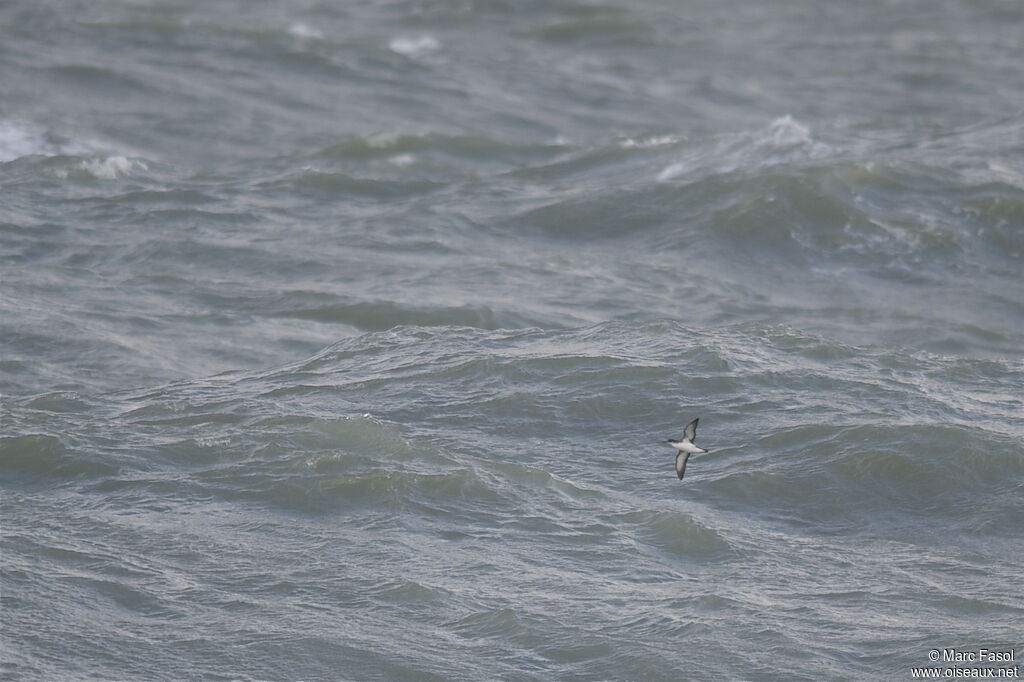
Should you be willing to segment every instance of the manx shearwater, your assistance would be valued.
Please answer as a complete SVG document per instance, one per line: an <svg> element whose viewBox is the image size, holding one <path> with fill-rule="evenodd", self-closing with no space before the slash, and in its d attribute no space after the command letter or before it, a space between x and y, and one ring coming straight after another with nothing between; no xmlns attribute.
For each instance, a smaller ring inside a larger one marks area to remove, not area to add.
<svg viewBox="0 0 1024 682"><path fill-rule="evenodd" d="M684 477L687 461L690 455L696 453L705 453L709 451L699 447L694 444L699 417L687 424L683 432L683 437L679 440L675 440L669 439L667 442L679 451L676 456L675 465L677 475L680 480Z"/></svg>

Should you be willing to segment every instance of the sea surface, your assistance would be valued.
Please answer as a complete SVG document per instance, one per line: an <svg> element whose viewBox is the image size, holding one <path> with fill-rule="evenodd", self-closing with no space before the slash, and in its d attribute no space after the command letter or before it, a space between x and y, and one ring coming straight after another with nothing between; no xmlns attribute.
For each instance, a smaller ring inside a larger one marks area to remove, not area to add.
<svg viewBox="0 0 1024 682"><path fill-rule="evenodd" d="M0 0L0 678L19 681L911 680L914 667L1005 668L1024 663L1024 4L1009 0L360 0ZM668 440L699 416L698 453L678 481ZM932 652L1014 651L1010 662L933 663Z"/></svg>

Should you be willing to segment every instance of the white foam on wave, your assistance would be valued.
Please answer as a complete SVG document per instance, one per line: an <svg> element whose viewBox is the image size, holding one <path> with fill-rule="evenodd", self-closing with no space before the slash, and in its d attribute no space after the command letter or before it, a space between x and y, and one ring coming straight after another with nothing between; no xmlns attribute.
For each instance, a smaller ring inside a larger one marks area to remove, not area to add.
<svg viewBox="0 0 1024 682"><path fill-rule="evenodd" d="M1005 164L997 161L987 160L985 164L987 170L999 180L1020 189L1024 189L1024 173Z"/></svg>
<svg viewBox="0 0 1024 682"><path fill-rule="evenodd" d="M388 46L390 50L399 54L412 58L419 58L436 51L442 47L440 43L435 37L428 35L413 37L396 37L389 41Z"/></svg>
<svg viewBox="0 0 1024 682"><path fill-rule="evenodd" d="M810 129L787 114L786 116L777 119L770 124L769 129L771 136L771 143L776 146L781 147L796 145L813 144L814 142L811 136Z"/></svg>
<svg viewBox="0 0 1024 682"><path fill-rule="evenodd" d="M13 120L0 120L0 162L7 162L28 156L77 155L93 151L87 146L78 142L59 140L43 127L29 122Z"/></svg>
<svg viewBox="0 0 1024 682"><path fill-rule="evenodd" d="M305 23L297 22L289 26L287 32L294 37L301 39L323 39L324 35L322 31Z"/></svg>
<svg viewBox="0 0 1024 682"><path fill-rule="evenodd" d="M145 162L135 159L130 159L124 156L110 156L105 158L92 159L81 162L80 166L94 176L100 179L114 179L128 174L137 169L144 170L148 168Z"/></svg>
<svg viewBox="0 0 1024 682"><path fill-rule="evenodd" d="M822 158L836 152L831 146L814 139L810 128L787 115L773 121L765 128L756 131L718 136L712 139L710 146L703 144L687 151L682 159L664 168L657 176L658 181L668 181L696 172L703 174L714 173L727 173L742 169L752 169Z"/></svg>
<svg viewBox="0 0 1024 682"><path fill-rule="evenodd" d="M77 140L63 139L40 125L30 122L14 120L0 120L0 164L31 156L56 157L84 157L48 171L58 178L64 179L83 170L95 178L106 180L118 178L137 170L148 170L148 165L143 160L131 158L123 154L112 153L101 144Z"/></svg>
<svg viewBox="0 0 1024 682"><path fill-rule="evenodd" d="M625 149L638 148L653 148L672 145L680 142L682 138L676 135L664 135L640 139L628 138L620 142L620 146Z"/></svg>
<svg viewBox="0 0 1024 682"><path fill-rule="evenodd" d="M413 164L417 161L414 155L405 153L393 156L388 159L391 164L400 167L405 167Z"/></svg>
<svg viewBox="0 0 1024 682"><path fill-rule="evenodd" d="M38 130L33 130L9 121L0 121L0 162L7 162L21 157L40 153L49 144Z"/></svg>
<svg viewBox="0 0 1024 682"><path fill-rule="evenodd" d="M695 165L685 162L676 162L663 169L657 176L657 181L668 181L687 174L695 168Z"/></svg>

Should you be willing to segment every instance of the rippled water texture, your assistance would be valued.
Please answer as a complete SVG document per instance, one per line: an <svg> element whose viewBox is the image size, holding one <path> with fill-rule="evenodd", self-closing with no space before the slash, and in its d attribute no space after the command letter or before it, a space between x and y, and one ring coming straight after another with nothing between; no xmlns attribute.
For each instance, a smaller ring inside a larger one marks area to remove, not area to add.
<svg viewBox="0 0 1024 682"><path fill-rule="evenodd" d="M929 0L855 2L413 2L0 1L0 579L0 673L12 680L734 680L909 679L935 649L1024 651L1024 358L1024 9L1016 2ZM698 416L700 446L679 482L667 440Z"/></svg>

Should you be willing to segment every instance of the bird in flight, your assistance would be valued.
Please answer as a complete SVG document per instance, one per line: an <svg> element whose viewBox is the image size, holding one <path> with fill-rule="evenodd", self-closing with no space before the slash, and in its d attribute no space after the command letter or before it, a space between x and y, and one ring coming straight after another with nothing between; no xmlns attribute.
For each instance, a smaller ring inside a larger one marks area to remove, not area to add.
<svg viewBox="0 0 1024 682"><path fill-rule="evenodd" d="M669 439L667 442L678 450L675 462L675 467L679 480L683 479L688 458L692 453L705 453L709 451L701 448L694 444L699 417L687 424L683 432L682 438L678 440Z"/></svg>

